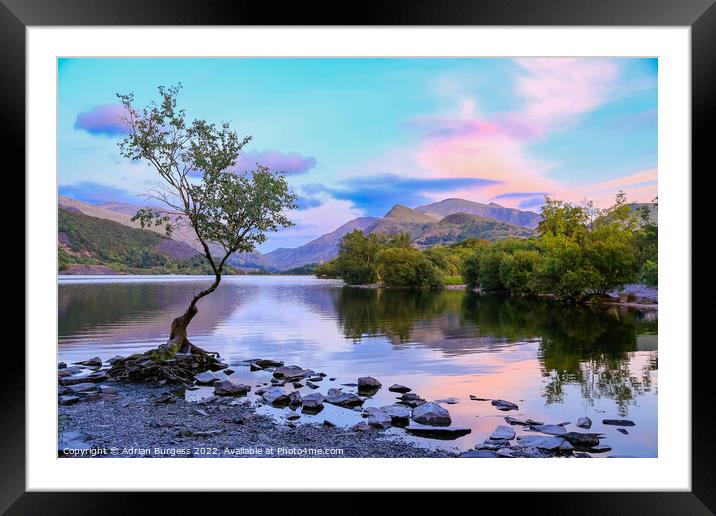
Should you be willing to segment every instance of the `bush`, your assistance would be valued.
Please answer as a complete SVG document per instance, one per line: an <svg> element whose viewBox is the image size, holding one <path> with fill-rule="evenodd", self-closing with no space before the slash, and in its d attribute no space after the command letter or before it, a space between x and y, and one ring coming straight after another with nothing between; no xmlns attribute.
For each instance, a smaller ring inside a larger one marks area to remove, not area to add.
<svg viewBox="0 0 716 516"><path fill-rule="evenodd" d="M443 285L441 275L433 263L422 253L418 250L413 248L385 248L378 254L378 274L385 285L391 287L406 287L424 289L438 288Z"/></svg>
<svg viewBox="0 0 716 516"><path fill-rule="evenodd" d="M656 259L650 260L645 261L639 273L639 280L644 283L650 286L658 286L658 260Z"/></svg>

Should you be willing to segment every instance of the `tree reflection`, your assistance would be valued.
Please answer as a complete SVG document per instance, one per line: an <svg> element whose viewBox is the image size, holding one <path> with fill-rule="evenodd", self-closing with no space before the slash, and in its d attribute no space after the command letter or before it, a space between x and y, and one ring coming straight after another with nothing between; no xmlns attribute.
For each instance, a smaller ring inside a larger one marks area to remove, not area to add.
<svg viewBox="0 0 716 516"><path fill-rule="evenodd" d="M637 351L637 335L642 334L657 334L657 322L652 315L636 310L566 305L543 299L474 295L456 291L420 292L405 290L381 290L354 288L344 288L337 291L335 300L339 320L347 337L358 341L365 336L385 335L398 343L411 342L411 336L420 326L422 339L428 326L433 331L431 341L420 343L454 354L456 349L450 340L458 337L475 341L516 343L535 340L540 340L539 362L544 379L543 396L547 403L562 403L567 385L578 385L584 399L591 403L600 398L615 399L619 412L624 414L637 397L652 388L652 372L657 369L657 352L653 352L645 365L635 370L631 362L632 353ZM477 352L481 347L474 345L460 352Z"/></svg>

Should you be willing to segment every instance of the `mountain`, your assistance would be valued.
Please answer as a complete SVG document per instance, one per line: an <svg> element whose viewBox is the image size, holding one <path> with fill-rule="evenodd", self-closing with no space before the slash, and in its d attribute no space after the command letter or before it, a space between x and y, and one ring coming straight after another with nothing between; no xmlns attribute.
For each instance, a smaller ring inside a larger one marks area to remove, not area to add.
<svg viewBox="0 0 716 516"><path fill-rule="evenodd" d="M377 220L367 229L367 233L386 233L390 234L401 233L408 233L413 238L417 237L426 227L437 222L441 217L436 217L424 214L401 205L395 205L385 216Z"/></svg>
<svg viewBox="0 0 716 516"><path fill-rule="evenodd" d="M58 208L58 256L60 272L65 274L88 273L209 273L209 268L203 256L186 243L176 241L150 231L133 228L112 220L85 215L76 207Z"/></svg>
<svg viewBox="0 0 716 516"><path fill-rule="evenodd" d="M512 208L507 208L495 203L486 204L455 198L450 198L431 204L419 206L414 210L438 219L457 213L464 213L494 219L518 226L522 226L530 228L536 228L540 220L539 214L529 211L524 211Z"/></svg>
<svg viewBox="0 0 716 516"><path fill-rule="evenodd" d="M414 240L414 244L419 247L430 247L438 245L457 242L472 238L488 240L499 240L512 237L523 238L534 236L534 231L526 227L518 226L490 218L464 213L456 213L448 216L436 223L427 226Z"/></svg>
<svg viewBox="0 0 716 516"><path fill-rule="evenodd" d="M99 204L90 204L60 195L58 199L58 206L64 210L78 212L90 216L113 221L129 227L142 229L140 223L131 221L131 218L141 206L116 202L107 202ZM227 263L232 266L256 269L260 269L265 267L261 253L257 252L250 253L238 253L231 256ZM186 244L200 253L203 253L203 248L191 229L184 226L177 226L172 234L172 240ZM145 229L164 236L164 228L160 226L153 226ZM217 245L210 245L213 254L219 255L223 250Z"/></svg>
<svg viewBox="0 0 716 516"><path fill-rule="evenodd" d="M267 266L277 270L285 270L311 263L320 263L333 258L337 255L339 242L344 235L356 229L364 231L375 223L378 219L374 217L359 217L344 224L335 230L296 248L280 248L263 255L263 261Z"/></svg>

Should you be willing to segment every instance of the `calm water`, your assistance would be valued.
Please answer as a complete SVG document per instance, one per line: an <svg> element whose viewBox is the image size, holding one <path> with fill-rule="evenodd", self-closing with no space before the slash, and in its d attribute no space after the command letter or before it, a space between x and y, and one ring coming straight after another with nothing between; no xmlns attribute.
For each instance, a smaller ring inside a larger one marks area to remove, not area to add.
<svg viewBox="0 0 716 516"><path fill-rule="evenodd" d="M200 301L200 311L190 326L191 341L207 350L219 352L226 362L237 365L234 376L253 385L269 380L270 373L252 373L237 363L252 358L271 358L323 372L336 381L323 380L320 391L355 381L360 376L375 376L385 387L363 406L382 406L396 401L387 388L394 383L405 384L429 401L457 397L459 403L447 405L455 425L472 427L472 433L453 442L408 437L421 445L468 449L485 439L507 415L559 423L589 415L593 422L592 430L606 434L602 442L613 447L612 455L657 456L658 326L656 311L577 308L546 301L478 296L457 291L424 293L346 288L338 281L301 277L226 276L216 292ZM192 294L209 283L208 278L186 277L69 277L59 279L59 360L73 362L99 355L103 359L149 349L165 341L170 321L184 310ZM318 416L302 416L301 421L329 419L344 426L362 420L356 412L328 405ZM502 398L519 404L518 411L500 412L486 402L470 401L470 394L483 398ZM626 436L600 422L605 418L627 418L637 423ZM261 408L281 419L290 409ZM190 396L201 396L205 390L189 392ZM389 433L404 435L403 430L391 429Z"/></svg>

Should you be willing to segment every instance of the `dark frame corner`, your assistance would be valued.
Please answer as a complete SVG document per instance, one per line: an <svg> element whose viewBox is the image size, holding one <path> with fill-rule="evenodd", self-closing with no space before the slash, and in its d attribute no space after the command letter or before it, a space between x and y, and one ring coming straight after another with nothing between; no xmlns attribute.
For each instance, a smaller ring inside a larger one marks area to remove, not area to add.
<svg viewBox="0 0 716 516"><path fill-rule="evenodd" d="M29 26L95 25L548 25L686 26L691 27L692 77L692 168L703 168L700 180L710 177L706 165L713 144L709 132L716 106L716 0L451 0L438 3L432 0L372 3L369 9L356 9L348 15L319 4L293 3L275 9L271 4L238 0L214 0L210 7L190 0L125 0L118 2L91 0L0 0L0 83L2 87L2 142L9 149L24 148L25 107L25 29ZM24 366L5 371L2 391L3 423L1 427L3 452L0 485L0 510L9 514L97 514L129 513L146 508L146 495L118 493L25 493L25 389ZM522 504L531 512L598 514L716 514L716 457L712 430L704 417L697 417L692 425L692 492L678 493L536 493L510 495L509 507L515 510ZM710 342L704 341L702 346L692 347L692 406L707 410L712 405L711 386L706 383L714 360L709 360ZM165 508L189 501L187 494L162 495ZM708 206L707 188L693 189L693 206ZM24 351L18 350L12 362L25 366ZM20 154L17 169L24 169L24 154ZM704 304L693 308L705 312Z"/></svg>

